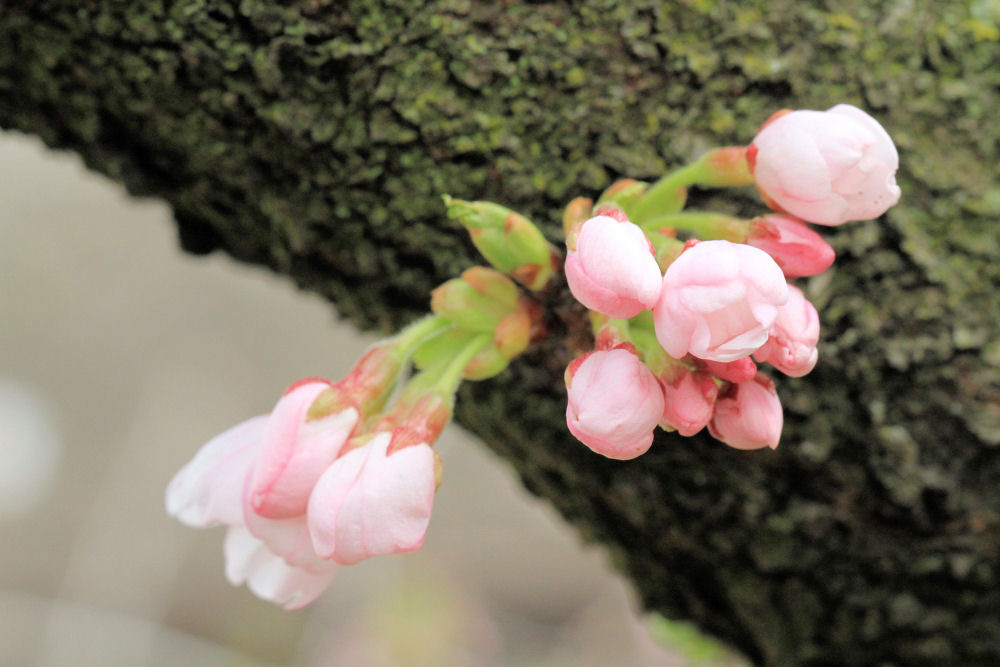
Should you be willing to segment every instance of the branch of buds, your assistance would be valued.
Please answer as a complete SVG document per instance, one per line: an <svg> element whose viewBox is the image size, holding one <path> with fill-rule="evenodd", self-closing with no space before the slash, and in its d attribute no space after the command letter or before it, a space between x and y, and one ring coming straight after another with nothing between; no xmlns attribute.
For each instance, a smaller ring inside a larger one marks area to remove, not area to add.
<svg viewBox="0 0 1000 667"><path fill-rule="evenodd" d="M573 296L590 311L594 348L579 353L566 370L568 429L593 451L614 459L633 459L652 447L656 426L690 437L707 426L712 436L737 449L777 448L783 413L773 382L756 367L766 363L792 378L806 374L816 365L820 318L801 290L786 280L821 273L833 263L834 251L806 222L830 226L883 214L901 194L893 178L899 161L891 139L874 119L854 107L840 104L827 111L783 111L771 116L749 146L718 148L651 184L629 179L612 184L595 202L580 197L568 203L563 215L567 252L565 260L529 219L495 203L444 198L449 217L463 225L492 268L474 267L432 291L430 315L371 348L340 382L309 378L289 386L270 413L247 420L209 441L169 483L166 500L168 513L191 527L227 526L225 575L234 586L245 583L254 594L291 609L307 605L325 589L340 568L373 556L414 551L422 546L443 468L433 444L452 416L456 391L463 380L483 380L499 374L541 334L542 306L535 296L562 267ZM754 184L773 213L746 220L710 212L684 211L688 187L733 187Z"/></svg>

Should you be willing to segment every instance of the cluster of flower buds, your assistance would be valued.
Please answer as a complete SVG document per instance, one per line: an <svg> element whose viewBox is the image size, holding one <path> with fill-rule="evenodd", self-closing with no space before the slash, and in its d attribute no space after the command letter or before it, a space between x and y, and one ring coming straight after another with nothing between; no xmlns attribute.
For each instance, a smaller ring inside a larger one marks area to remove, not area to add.
<svg viewBox="0 0 1000 667"><path fill-rule="evenodd" d="M307 605L325 589L339 568L375 556L414 551L422 546L443 468L432 444L452 416L456 391L463 380L481 380L500 374L541 332L541 302L533 298L563 266L570 291L591 313L595 349L583 352L566 369L568 427L574 436L596 452L615 459L632 459L650 449L656 426L690 437L707 426L712 436L739 450L778 446L783 412L772 381L756 368L765 362L793 378L806 374L816 365L820 325L815 307L787 280L824 272L834 261L834 251L806 222L829 225L879 216L898 200L896 149L880 125L859 109L840 104L826 112L802 111L775 113L748 147L719 148L651 185L633 180L618 181L596 203L579 197L567 206L563 218L568 253L565 262L532 221L498 204L444 198L449 217L462 225L493 268L473 267L432 292L432 314L372 348L340 382L311 378L292 384L269 414L247 420L209 441L174 478L167 489L167 511L190 527L226 526L226 576L235 585L246 584L256 595L292 609ZM749 220L707 212L684 212L688 186L728 187L755 184L773 213Z"/></svg>
<svg viewBox="0 0 1000 667"><path fill-rule="evenodd" d="M226 576L233 585L245 584L258 596L294 610L311 602L326 588L339 568L374 556L408 552L422 547L443 467L432 445L451 417L455 393L462 379L481 379L496 375L527 346L534 312L508 277L480 266L441 286L433 295L433 314L370 349L339 383L311 377L291 385L270 413L241 423L209 441L169 484L166 496L167 512L191 527L227 526L225 544ZM387 407L412 361L420 369Z"/></svg>
<svg viewBox="0 0 1000 667"><path fill-rule="evenodd" d="M818 274L831 266L835 251L805 223L831 225L877 217L897 202L900 192L894 177L899 160L887 132L869 115L847 104L825 111L782 111L771 116L749 146L719 148L651 185L631 180L616 182L595 204L583 198L572 201L563 216L567 242L566 279L575 298L593 313L595 349L575 359L566 370L568 426L573 435L596 452L615 459L631 459L649 449L656 425L689 437L707 426L714 437L737 449L777 448L784 416L773 382L756 367L766 362L789 377L802 377L816 365L820 326L817 311L791 279ZM754 184L773 213L749 220L707 212L683 212L688 186L726 187Z"/></svg>

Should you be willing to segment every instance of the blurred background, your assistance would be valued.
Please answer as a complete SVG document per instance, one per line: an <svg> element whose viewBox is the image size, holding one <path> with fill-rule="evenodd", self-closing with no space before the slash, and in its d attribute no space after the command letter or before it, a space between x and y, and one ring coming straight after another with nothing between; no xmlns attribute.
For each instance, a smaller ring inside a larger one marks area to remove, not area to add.
<svg viewBox="0 0 1000 667"><path fill-rule="evenodd" d="M733 658L686 627L638 616L625 583L610 571L603 550L585 544L547 507L522 490L510 470L457 427L451 427L437 444L446 468L424 549L416 554L374 559L344 570L318 602L300 612L285 612L226 582L223 573L222 529L193 531L166 517L163 490L171 477L211 436L248 417L268 411L288 383L307 375L339 378L373 340L336 321L331 305L264 271L240 265L221 254L197 259L179 252L169 210L160 202L130 198L118 185L85 170L77 156L47 150L34 138L0 132L0 545L0 664L7 665L612 665L736 664Z"/></svg>

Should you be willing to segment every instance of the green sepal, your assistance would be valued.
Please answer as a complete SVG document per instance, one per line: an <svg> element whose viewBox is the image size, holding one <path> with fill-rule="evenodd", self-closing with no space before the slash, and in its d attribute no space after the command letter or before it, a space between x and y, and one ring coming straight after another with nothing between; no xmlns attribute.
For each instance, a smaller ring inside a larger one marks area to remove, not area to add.
<svg viewBox="0 0 1000 667"><path fill-rule="evenodd" d="M443 195L449 217L463 225L467 229L474 244L483 256L495 268L533 290L542 289L554 272L558 255L538 228L527 218L501 205L485 201L468 202Z"/></svg>
<svg viewBox="0 0 1000 667"><path fill-rule="evenodd" d="M502 308L496 302L478 292L462 279L458 278L447 281L431 292L431 307L433 312L446 318L463 329L484 332L492 332L503 316Z"/></svg>
<svg viewBox="0 0 1000 667"><path fill-rule="evenodd" d="M600 196L594 207L604 204L615 204L624 211L627 217L631 220L636 207L643 196L649 184L645 182L628 179L622 179L609 186Z"/></svg>
<svg viewBox="0 0 1000 667"><path fill-rule="evenodd" d="M427 341L418 348L413 357L415 365L422 370L427 370L442 366L455 356L456 351L468 346L475 336L481 336L481 333L453 329ZM469 380L479 380L494 376L506 368L510 360L503 356L493 343L482 347L463 369L462 377Z"/></svg>

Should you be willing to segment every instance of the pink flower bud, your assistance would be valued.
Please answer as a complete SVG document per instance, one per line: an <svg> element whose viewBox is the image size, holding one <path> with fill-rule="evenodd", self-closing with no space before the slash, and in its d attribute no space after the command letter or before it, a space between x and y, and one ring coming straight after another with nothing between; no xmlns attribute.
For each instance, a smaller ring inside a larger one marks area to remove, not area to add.
<svg viewBox="0 0 1000 667"><path fill-rule="evenodd" d="M569 250L565 265L565 270L569 286L575 298L588 308L614 318L629 318L654 305L659 295L662 277L654 256L652 245L637 225L626 221L622 222L608 216L598 216L583 222L576 237L575 248Z"/></svg>
<svg viewBox="0 0 1000 667"><path fill-rule="evenodd" d="M898 165L898 154L890 137L877 121L857 107L841 104L824 111L799 110L775 117L761 129L748 149L747 156L756 184L766 202L780 210L817 224L838 225L850 220L864 220L878 217L898 201L901 192L894 179Z"/></svg>
<svg viewBox="0 0 1000 667"><path fill-rule="evenodd" d="M610 458L625 460L635 458L648 450L653 440L653 431L663 414L663 391L658 380L633 352L627 349L618 348L605 351L596 351L575 360L567 370L568 401L566 415L568 428L575 437L596 452Z"/></svg>
<svg viewBox="0 0 1000 667"><path fill-rule="evenodd" d="M653 312L656 336L667 353L678 359L689 353L698 358L721 362L732 362L747 356L765 343L777 314L777 307L787 301L787 284L780 269L771 257L761 250L745 245L719 240L699 242L686 250L669 266L663 279L663 289Z"/></svg>
<svg viewBox="0 0 1000 667"><path fill-rule="evenodd" d="M222 524L230 526L225 543L226 576L233 585L245 583L255 595L290 609L302 607L316 598L329 585L337 565L318 558L309 541L304 516L276 520L263 518L248 509L248 480L268 427L269 416L259 416L233 427L207 443L186 466L179 471L168 486L166 500L168 513L191 527L207 527Z"/></svg>
<svg viewBox="0 0 1000 667"><path fill-rule="evenodd" d="M772 381L764 375L759 375L751 381L737 384L730 384L724 387L717 400L712 418L708 425L711 435L717 439L734 448L748 450L768 447L775 449L778 445L783 424L783 413L781 404Z"/></svg>
<svg viewBox="0 0 1000 667"><path fill-rule="evenodd" d="M780 371L791 377L800 377L811 371L817 362L818 354L817 347L820 331L819 317L815 308L806 298L800 289L790 285L789 301L779 308L774 327L768 341L754 354L754 358L761 363L768 362Z"/></svg>
<svg viewBox="0 0 1000 667"><path fill-rule="evenodd" d="M748 381L757 375L757 366L750 357L745 357L731 362L718 362L706 360L697 360L697 366L703 369L711 375L726 381L736 383Z"/></svg>
<svg viewBox="0 0 1000 667"><path fill-rule="evenodd" d="M788 278L817 275L831 266L835 258L835 253L832 247L818 234L801 221L791 217L782 215L768 215L751 221L747 244L765 251L772 257Z"/></svg>
<svg viewBox="0 0 1000 667"><path fill-rule="evenodd" d="M430 446L423 443L409 446L387 454L393 435L383 430L364 445L351 450L334 462L320 477L310 499L307 512L310 535L316 552L322 557L348 566L371 556L414 551L422 547L433 504L435 488L435 456Z"/></svg>
<svg viewBox="0 0 1000 667"><path fill-rule="evenodd" d="M313 487L325 469L334 461L359 419L359 411L353 407L343 407L321 417L310 416L310 410L324 393L331 390L331 384L325 380L309 379L292 386L280 399L268 419L261 448L254 466L250 486L250 504L254 512L267 518L284 518L304 513Z"/></svg>
<svg viewBox="0 0 1000 667"><path fill-rule="evenodd" d="M714 404L718 393L718 388L712 376L705 372L684 370L673 382L663 382L664 402L664 409L660 423L661 427L675 430L683 436L692 436L707 425L713 413Z"/></svg>

